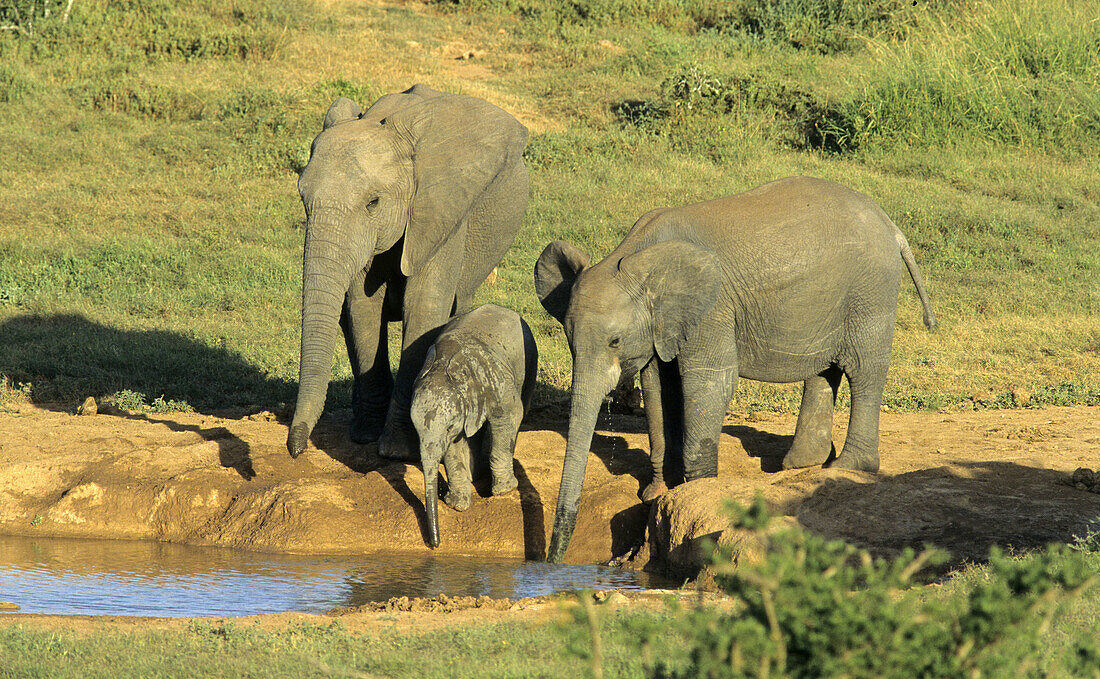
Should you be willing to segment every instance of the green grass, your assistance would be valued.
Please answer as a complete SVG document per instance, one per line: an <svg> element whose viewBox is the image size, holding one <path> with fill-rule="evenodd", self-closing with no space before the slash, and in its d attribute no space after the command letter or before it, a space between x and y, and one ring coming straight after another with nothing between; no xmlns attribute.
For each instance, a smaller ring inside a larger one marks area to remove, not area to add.
<svg viewBox="0 0 1100 679"><path fill-rule="evenodd" d="M347 631L340 622L296 624L277 631L267 631L230 621L195 620L184 630L151 632L98 631L84 634L62 631L41 631L10 626L0 628L0 676L39 677L113 677L124 676L219 677L325 677L338 676L361 677L395 676L440 677L552 677L584 675L588 663L577 654L570 653L557 624L517 625L510 623L470 624L422 634L396 631L363 635ZM612 614L607 621L604 635L606 676L643 676L643 659L633 652L633 629L625 614ZM654 651L666 655L675 654L675 638L666 638ZM659 620L664 614L645 614Z"/></svg>
<svg viewBox="0 0 1100 679"><path fill-rule="evenodd" d="M964 406L975 392L994 391L1003 406L1016 386L1032 391L1034 403L1100 404L1100 29L1086 1L865 3L859 13L831 0L696 2L486 0L379 6L337 2L127 3L75 2L69 23L41 16L32 35L0 31L0 327L0 399L74 402L124 391L204 409L292 401L297 372L303 214L294 183L329 102L350 95L362 104L417 82L487 98L518 115L533 131L527 153L533 188L524 229L500 267L500 282L477 297L518 309L537 331L545 399L568 387L571 367L560 329L535 300L530 269L545 243L557 237L572 240L598 258L613 248L637 216L648 209L731 194L788 174L817 174L874 196L907 234L930 290L942 330L926 332L910 285L903 286L886 404L900 410ZM799 386L743 383L732 408L792 410L798 403ZM349 403L347 359L337 357L330 405ZM454 59L475 48L475 60Z"/></svg>

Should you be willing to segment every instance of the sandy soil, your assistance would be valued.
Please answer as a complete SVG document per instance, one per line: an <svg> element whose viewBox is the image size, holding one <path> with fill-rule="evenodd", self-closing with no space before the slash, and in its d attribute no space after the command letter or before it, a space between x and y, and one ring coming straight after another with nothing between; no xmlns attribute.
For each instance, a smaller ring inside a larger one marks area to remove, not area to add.
<svg viewBox="0 0 1100 679"><path fill-rule="evenodd" d="M422 475L416 466L380 460L369 447L349 443L340 416L322 421L307 452L294 461L284 449L286 427L274 413L76 415L67 409L29 404L0 414L0 534L145 539L289 552L360 553L425 550ZM1022 549L1070 539L1100 515L1100 494L1073 487L1068 480L1076 467L1100 468L1100 408L1077 407L917 414L883 413L881 431L882 471L875 475L825 470L773 471L791 439L795 417L762 413L728 420L721 441L719 479L678 488L690 510L689 529L662 541L694 540L721 527L714 508L723 495L749 501L759 489L776 511L814 531L850 540L879 554L929 543L948 549L956 560L980 559L992 543ZM520 437L514 464L521 488L503 497L476 497L470 510L460 514L441 504L442 553L539 558L548 540L565 446L563 422L558 412L538 412ZM645 535L651 508L639 504L638 493L647 478L647 442L641 417L603 414L590 456L580 517L567 560L574 562L604 562L656 539ZM472 606L449 611L446 616L526 616L547 602L517 606ZM344 616L368 627L381 616L432 618L436 611L355 611ZM642 549L654 567L670 557L666 551ZM0 621L49 620L52 616L6 615ZM838 416L834 440L842 443L846 417ZM270 620L299 620L312 617L286 613ZM94 623L68 616L74 627Z"/></svg>

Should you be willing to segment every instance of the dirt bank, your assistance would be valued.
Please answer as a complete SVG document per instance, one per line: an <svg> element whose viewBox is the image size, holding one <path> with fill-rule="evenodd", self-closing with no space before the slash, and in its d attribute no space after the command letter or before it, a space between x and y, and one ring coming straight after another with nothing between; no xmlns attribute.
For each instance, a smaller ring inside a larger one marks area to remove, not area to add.
<svg viewBox="0 0 1100 679"><path fill-rule="evenodd" d="M285 428L271 412L233 418L198 414L75 415L60 409L28 405L0 415L0 532L17 535L149 539L286 552L357 553L425 550L422 475L416 466L381 460L367 447L350 444L340 418L322 421L307 452L294 461L284 449ZM881 553L932 542L950 550L959 559L979 559L992 543L1024 548L1070 538L1100 515L1100 496L1068 484L1070 474L1078 467L1100 468L1100 409L1081 407L964 412L945 414L882 414L882 469L878 475L811 470L772 473L794 430L793 416L762 414L728 420L721 442L720 477L682 494L688 517L671 541L695 540L716 530L713 508L724 495L749 501L759 488L777 510L815 531L847 539ZM441 505L442 553L538 558L543 553L552 521L565 444L562 430L537 425L519 435L515 466L521 489L503 497L477 497L469 511L460 514ZM575 562L606 561L641 543L649 512L636 499L647 473L645 422L639 417L603 414L588 466L583 503L568 560ZM836 440L842 442L845 417L838 417Z"/></svg>

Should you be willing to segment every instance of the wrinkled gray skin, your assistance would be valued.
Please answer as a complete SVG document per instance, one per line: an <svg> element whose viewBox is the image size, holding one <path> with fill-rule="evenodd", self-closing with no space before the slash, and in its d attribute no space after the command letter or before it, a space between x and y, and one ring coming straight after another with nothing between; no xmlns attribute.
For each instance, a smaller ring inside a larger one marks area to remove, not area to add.
<svg viewBox="0 0 1100 679"><path fill-rule="evenodd" d="M535 267L536 291L546 309L562 323L573 354L572 402L566 454L548 561L562 560L573 530L593 431L601 402L622 377L640 370L653 464L653 479L641 496L647 502L665 490L671 464L681 455L685 480L717 475L717 450L723 417L739 376L769 382L806 381L793 444L783 461L785 468L819 465L831 459L832 409L842 373L848 377L852 402L847 439L830 466L871 471L878 470L878 414L890 356L899 286L906 266L923 304L925 325L934 328L935 320L908 243L892 221L868 197L831 182L802 177L779 180L735 196L644 214L612 254L590 268L588 256L560 240L547 246Z"/></svg>
<svg viewBox="0 0 1100 679"><path fill-rule="evenodd" d="M439 464L442 460L447 473L448 493L443 502L459 511L467 510L472 496L470 438L487 424L489 463L493 480L492 493L497 496L514 490L519 484L513 472L512 460L519 428L534 388L537 368L537 350L529 327L515 312L495 305L485 305L451 320L443 329L429 351L413 389L411 420L419 435L420 455L425 481L425 505L428 521L429 544L433 549L440 544L437 509Z"/></svg>
<svg viewBox="0 0 1100 679"><path fill-rule="evenodd" d="M505 111L476 98L440 93L418 84L405 92L383 96L362 115L357 104L343 97L332 104L297 185L307 214L304 254L300 382L296 408L286 444L293 458L302 452L323 409L338 329L342 329L354 375L352 440L363 443L379 440L379 455L406 460L416 455L415 434L407 418L411 389L429 343L426 336L469 305L474 292L510 246L521 223L528 196L528 179L522 156L528 131ZM385 321L403 320L402 352L396 379L390 374Z"/></svg>

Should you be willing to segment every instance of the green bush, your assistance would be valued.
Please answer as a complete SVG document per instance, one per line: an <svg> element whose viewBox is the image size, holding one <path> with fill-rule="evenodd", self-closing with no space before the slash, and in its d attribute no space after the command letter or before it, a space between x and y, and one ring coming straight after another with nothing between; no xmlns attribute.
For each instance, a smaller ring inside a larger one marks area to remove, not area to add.
<svg viewBox="0 0 1100 679"><path fill-rule="evenodd" d="M616 23L644 22L679 31L709 30L730 35L740 35L773 43L823 53L850 51L861 44L857 38L862 35L903 35L930 6L937 9L948 4L949 0L915 3L910 0L722 0L715 2L700 0L561 0L554 2L534 0L433 0L434 4L470 12L493 12L510 13L546 24L602 25Z"/></svg>
<svg viewBox="0 0 1100 679"><path fill-rule="evenodd" d="M1024 558L1013 558L994 548L984 577L962 596L953 598L918 596L909 588L915 575L940 558L934 551L917 555L909 549L894 559L875 559L862 550L794 528L764 531L770 519L761 499L746 510L733 508L734 527L757 536L764 548L760 557L734 566L736 545L712 549L717 584L733 599L733 607L718 609L702 606L681 616L682 632L693 641L688 666L655 663L650 674L656 677L918 677L1027 676L1044 676L1057 670L1095 677L1098 665L1089 665L1100 653L1096 640L1083 637L1071 644L1065 657L1044 657L1042 643L1054 616L1096 582L1096 563L1083 553L1061 545ZM642 641L654 632L643 620L638 628Z"/></svg>
<svg viewBox="0 0 1100 679"><path fill-rule="evenodd" d="M856 37L864 34L899 33L913 21L915 2L903 0L742 0L732 3L731 11L726 13L724 28L748 32L771 42L827 54L852 50L860 44ZM930 3L937 6L945 3Z"/></svg>
<svg viewBox="0 0 1100 679"><path fill-rule="evenodd" d="M744 74L715 74L694 63L683 67L662 81L655 98L647 100L629 100L613 105L612 112L624 123L642 127L659 134L674 134L677 127L705 127L705 123L726 117L731 125L740 126L756 116L769 122L777 140L791 148L838 152L852 151L866 140L866 123L857 105L847 101L831 101L817 94L778 80L773 76L761 71Z"/></svg>

